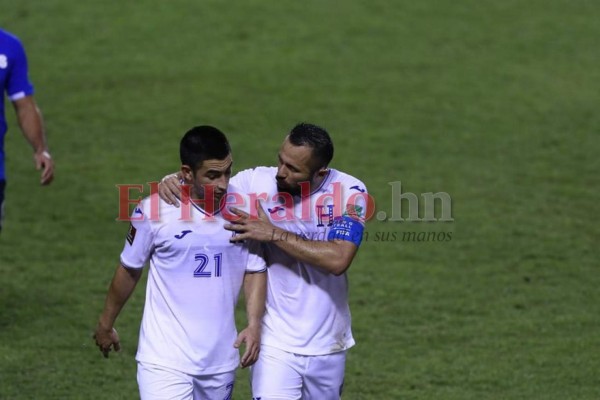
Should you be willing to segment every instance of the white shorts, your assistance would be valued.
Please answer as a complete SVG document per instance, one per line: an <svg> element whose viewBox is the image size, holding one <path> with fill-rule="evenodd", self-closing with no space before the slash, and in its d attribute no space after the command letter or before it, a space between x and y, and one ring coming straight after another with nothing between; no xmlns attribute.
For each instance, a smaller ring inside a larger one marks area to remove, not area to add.
<svg viewBox="0 0 600 400"><path fill-rule="evenodd" d="M269 400L340 400L343 386L346 355L345 351L333 353L328 355L308 356L291 353L269 346L262 345L258 361L251 368L252 399Z"/></svg>
<svg viewBox="0 0 600 400"><path fill-rule="evenodd" d="M175 370L153 364L138 362L137 377L141 400L215 400L231 400L234 386L235 375L235 371L218 374L197 376L188 374Z"/></svg>

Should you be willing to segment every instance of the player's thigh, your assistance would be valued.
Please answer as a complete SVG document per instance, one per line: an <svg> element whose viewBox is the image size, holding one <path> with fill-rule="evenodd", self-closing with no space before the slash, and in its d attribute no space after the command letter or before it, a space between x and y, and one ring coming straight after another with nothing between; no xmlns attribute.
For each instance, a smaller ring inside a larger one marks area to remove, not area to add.
<svg viewBox="0 0 600 400"><path fill-rule="evenodd" d="M261 350L257 361L251 368L251 382L253 399L268 400L296 400L301 399L302 383L302 379L301 372L303 368L302 362L302 358L293 354L268 346L261 346Z"/></svg>
<svg viewBox="0 0 600 400"><path fill-rule="evenodd" d="M229 372L211 375L193 376L193 396L194 400L232 400L235 377L235 371L231 371Z"/></svg>
<svg viewBox="0 0 600 400"><path fill-rule="evenodd" d="M318 356L310 356L304 376L304 382L302 392L302 400L339 400L341 397L343 386L345 370L346 351L326 355Z"/></svg>
<svg viewBox="0 0 600 400"><path fill-rule="evenodd" d="M166 399L177 400L193 400L193 378L182 372L147 363L138 362L137 377L141 400L162 400Z"/></svg>

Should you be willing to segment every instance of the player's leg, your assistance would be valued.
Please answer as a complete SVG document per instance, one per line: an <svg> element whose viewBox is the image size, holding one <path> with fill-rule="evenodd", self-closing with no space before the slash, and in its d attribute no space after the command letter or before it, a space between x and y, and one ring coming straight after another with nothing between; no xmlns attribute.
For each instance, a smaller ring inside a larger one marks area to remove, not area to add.
<svg viewBox="0 0 600 400"><path fill-rule="evenodd" d="M2 223L4 212L4 195L6 183L5 180L0 180L0 233L2 229Z"/></svg>
<svg viewBox="0 0 600 400"><path fill-rule="evenodd" d="M235 371L231 371L229 372L211 375L193 376L193 400L232 400L235 377Z"/></svg>
<svg viewBox="0 0 600 400"><path fill-rule="evenodd" d="M251 383L253 399L268 400L297 400L301 399L302 380L302 372L304 369L304 357L300 356L272 347L262 345L258 360L251 368Z"/></svg>
<svg viewBox="0 0 600 400"><path fill-rule="evenodd" d="M182 372L151 364L138 362L137 377L141 400L162 400L166 399L181 400L193 400L193 378Z"/></svg>
<svg viewBox="0 0 600 400"><path fill-rule="evenodd" d="M302 400L340 400L343 387L345 369L346 351L326 355L318 356L310 356L307 365L304 377L304 382L302 390Z"/></svg>

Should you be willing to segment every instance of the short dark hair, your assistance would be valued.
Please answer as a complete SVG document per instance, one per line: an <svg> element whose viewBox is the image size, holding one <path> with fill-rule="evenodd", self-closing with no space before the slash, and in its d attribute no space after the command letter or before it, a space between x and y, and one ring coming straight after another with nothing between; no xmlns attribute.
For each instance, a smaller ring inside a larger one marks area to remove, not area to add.
<svg viewBox="0 0 600 400"><path fill-rule="evenodd" d="M334 149L332 141L327 131L323 128L313 124L303 122L296 125L291 131L288 137L291 144L298 146L308 146L312 148L314 156L318 162L317 168L326 167L333 158Z"/></svg>
<svg viewBox="0 0 600 400"><path fill-rule="evenodd" d="M213 159L223 160L229 155L231 151L229 143L226 137L221 131L214 127L206 125L194 127L187 132L180 141L180 157L182 165L188 165L194 171L201 167L202 163L206 160Z"/></svg>

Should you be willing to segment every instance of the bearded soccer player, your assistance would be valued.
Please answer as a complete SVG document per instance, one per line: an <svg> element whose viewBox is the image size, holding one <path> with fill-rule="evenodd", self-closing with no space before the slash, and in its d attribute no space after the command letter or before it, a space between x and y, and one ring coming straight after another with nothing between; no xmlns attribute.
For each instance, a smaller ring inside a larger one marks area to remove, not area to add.
<svg viewBox="0 0 600 400"><path fill-rule="evenodd" d="M266 284L265 262L259 253L260 244L248 240L243 243L230 241L232 234L223 228L226 222L223 216L226 196L244 196L229 183L233 161L226 136L214 127L200 126L189 130L182 139L180 147L182 177L191 192L191 205L185 212L160 200L157 194L144 199L133 211L130 230L101 315L95 333L96 343L107 358L110 349L120 350L120 341L114 326L116 319L140 278L144 265L150 261L145 303L136 358L138 365L137 379L142 400L163 399L231 399L236 368L249 366L256 361L260 348L260 326L264 308ZM241 287L245 294L248 326L236 336L234 310ZM243 341L246 348L241 360L237 349Z"/></svg>
<svg viewBox="0 0 600 400"><path fill-rule="evenodd" d="M253 397L263 400L286 399L323 400L340 399L343 386L346 351L355 344L351 330L351 320L348 302L348 283L346 273L360 245L364 228L364 219L369 199L365 185L354 177L329 167L333 154L333 144L328 133L316 125L303 123L294 127L284 140L278 155L278 167L260 167L240 172L231 181L261 202L251 213L233 209L238 218L224 227L237 233L232 242L252 239L266 243L265 257L268 265L268 284L266 310L262 326L261 353L251 372ZM178 191L177 178L165 177L159 190L164 199L175 205Z"/></svg>

